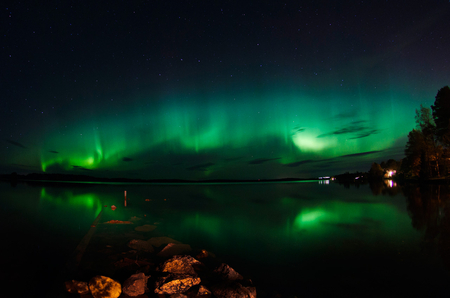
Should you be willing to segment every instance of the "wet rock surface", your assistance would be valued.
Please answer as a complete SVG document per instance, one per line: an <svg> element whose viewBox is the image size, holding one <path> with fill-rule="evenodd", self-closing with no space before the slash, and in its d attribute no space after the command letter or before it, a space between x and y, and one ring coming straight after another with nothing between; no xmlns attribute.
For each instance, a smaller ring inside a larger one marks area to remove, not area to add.
<svg viewBox="0 0 450 298"><path fill-rule="evenodd" d="M224 263L222 263L218 268L214 270L223 280L241 280L244 278L232 268L228 265Z"/></svg>
<svg viewBox="0 0 450 298"><path fill-rule="evenodd" d="M246 287L239 283L235 281L224 281L224 282L217 284L212 287L212 293L218 298L256 298L256 288L249 286Z"/></svg>
<svg viewBox="0 0 450 298"><path fill-rule="evenodd" d="M155 293L160 294L176 294L183 293L190 289L192 286L197 285L201 282L201 278L192 276L185 274L171 274L160 278L156 281L155 286Z"/></svg>
<svg viewBox="0 0 450 298"><path fill-rule="evenodd" d="M73 281L66 281L65 284L66 289L69 293L88 294L89 292L88 282L81 281L71 280Z"/></svg>
<svg viewBox="0 0 450 298"><path fill-rule="evenodd" d="M147 241L145 241L137 239L133 239L128 243L128 247L141 251L148 252L150 253L154 251L154 249L152 245Z"/></svg>
<svg viewBox="0 0 450 298"><path fill-rule="evenodd" d="M197 274L194 269L193 265L196 264L198 265L202 263L200 262L192 257L193 256L185 255L186 256L177 255L163 263L164 264L160 267L162 272L166 272L178 274L182 274L197 275Z"/></svg>
<svg viewBox="0 0 450 298"><path fill-rule="evenodd" d="M99 226L86 251L77 272L68 277L65 286L68 297L91 297L98 298L103 297L174 298L256 298L256 289L236 271L228 265L223 263L212 253L202 249L193 249L188 245L166 236L161 236L160 225L154 230L149 232L136 230L134 225L109 224ZM146 221L139 219L144 227ZM201 257L199 261L195 256Z"/></svg>
<svg viewBox="0 0 450 298"><path fill-rule="evenodd" d="M162 245L172 243L180 244L182 243L169 237L161 236L163 237L152 237L147 241L155 247L159 247Z"/></svg>
<svg viewBox="0 0 450 298"><path fill-rule="evenodd" d="M89 282L89 289L91 293L94 298L115 298L119 297L122 292L120 283L108 277L104 276L94 276Z"/></svg>
<svg viewBox="0 0 450 298"><path fill-rule="evenodd" d="M170 257L176 255L188 253L192 250L189 244L169 243L158 253L158 256L163 257Z"/></svg>
<svg viewBox="0 0 450 298"><path fill-rule="evenodd" d="M123 288L123 293L129 296L138 296L144 294L147 290L148 292L147 283L149 276L147 276L143 273L136 273L138 274L134 274L127 279L124 283Z"/></svg>
<svg viewBox="0 0 450 298"><path fill-rule="evenodd" d="M150 225L146 224L141 226L135 227L135 231L142 232L150 232L156 229L158 227L154 225Z"/></svg>

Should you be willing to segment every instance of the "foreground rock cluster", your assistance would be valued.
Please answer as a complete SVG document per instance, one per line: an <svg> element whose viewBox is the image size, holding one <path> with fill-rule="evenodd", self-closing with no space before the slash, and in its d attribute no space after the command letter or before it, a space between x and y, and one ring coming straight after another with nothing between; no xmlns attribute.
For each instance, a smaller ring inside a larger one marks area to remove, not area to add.
<svg viewBox="0 0 450 298"><path fill-rule="evenodd" d="M218 298L256 298L256 288L252 286L251 280L244 280L243 277L227 264L223 263L218 267L211 271L207 269L203 263L189 255L175 255L160 265L154 273L154 278L150 279L152 275L146 275L142 272L136 273L132 275L124 281L122 286L117 280L104 276L95 276L88 282L74 280L65 282L66 290L70 293L77 293L84 297L104 298L131 297L148 297L153 294L168 295L175 298L194 297L209 297L212 295Z"/></svg>
<svg viewBox="0 0 450 298"><path fill-rule="evenodd" d="M184 244L168 237L153 237L147 240L139 239L129 240L126 244L127 251L109 253L113 248L110 244L98 251L102 254L96 255L93 259L101 259L108 260L110 267L104 266L102 272L102 266L94 266L100 268L88 282L73 280L65 282L65 287L68 293L73 293L73 296L101 298L134 297L143 298L147 297L196 298L256 298L256 289L252 284L251 280L245 279L230 266L220 261L211 253L205 250L193 251L189 244ZM135 232L143 229L150 230L147 226L135 228Z"/></svg>

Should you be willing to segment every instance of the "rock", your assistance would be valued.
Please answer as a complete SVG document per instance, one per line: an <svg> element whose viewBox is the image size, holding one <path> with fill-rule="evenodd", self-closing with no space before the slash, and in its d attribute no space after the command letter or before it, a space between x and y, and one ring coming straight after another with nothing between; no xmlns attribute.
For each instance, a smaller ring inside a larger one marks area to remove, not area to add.
<svg viewBox="0 0 450 298"><path fill-rule="evenodd" d="M211 291L206 288L205 286L201 285L200 285L197 295L207 295L211 294Z"/></svg>
<svg viewBox="0 0 450 298"><path fill-rule="evenodd" d="M70 293L86 294L89 293L88 283L83 281L79 281L74 280L70 281L66 281L65 284L66 290Z"/></svg>
<svg viewBox="0 0 450 298"><path fill-rule="evenodd" d="M256 298L256 287L243 287L240 283L233 281L226 281L221 283L217 284L212 287L212 293L218 298Z"/></svg>
<svg viewBox="0 0 450 298"><path fill-rule="evenodd" d="M144 294L147 290L148 292L147 284L148 278L151 276L145 276L145 274L143 273L139 273L131 276L124 282L123 289L122 288L123 293L129 296L138 296Z"/></svg>
<svg viewBox="0 0 450 298"><path fill-rule="evenodd" d="M187 255L183 256L177 255L172 258L166 261L161 267L161 271L164 272L174 273L181 274L186 274L190 275L195 276L197 275L193 267L191 266L194 264L200 264L202 263L192 257Z"/></svg>
<svg viewBox="0 0 450 298"><path fill-rule="evenodd" d="M152 251L153 253L154 249L152 245L147 241L135 239L133 239L128 243L128 247L138 250L151 253Z"/></svg>
<svg viewBox="0 0 450 298"><path fill-rule="evenodd" d="M135 231L144 232L148 232L152 231L158 227L154 225L150 225L146 224L142 226L135 227Z"/></svg>
<svg viewBox="0 0 450 298"><path fill-rule="evenodd" d="M184 294L179 293L177 294L173 294L168 297L172 298L188 298L188 296Z"/></svg>
<svg viewBox="0 0 450 298"><path fill-rule="evenodd" d="M118 282L108 277L102 276L95 276L90 280L89 284L89 288L93 297L96 298L116 298L120 296L121 292L121 284Z"/></svg>
<svg viewBox="0 0 450 298"><path fill-rule="evenodd" d="M170 243L165 246L157 255L161 257L168 257L180 254L183 254L188 252L191 251L191 248L189 244L184 244Z"/></svg>
<svg viewBox="0 0 450 298"><path fill-rule="evenodd" d="M149 244L150 242L153 246L158 247L159 247L164 244L174 243L181 244L181 242L180 242L168 237L153 237L148 240Z"/></svg>
<svg viewBox="0 0 450 298"><path fill-rule="evenodd" d="M155 286L155 290L154 290L156 294L170 294L168 295L174 294L183 293L193 286L197 285L201 282L201 278L182 274L171 274L161 278L156 282Z"/></svg>
<svg viewBox="0 0 450 298"><path fill-rule="evenodd" d="M198 253L196 257L197 259L206 258L208 257L208 251L204 249L202 249L200 253Z"/></svg>
<svg viewBox="0 0 450 298"><path fill-rule="evenodd" d="M104 223L109 224L133 224L133 222L129 221L113 220L111 220Z"/></svg>
<svg viewBox="0 0 450 298"><path fill-rule="evenodd" d="M231 281L236 280L241 280L244 278L232 268L228 265L224 263L222 263L219 267L214 270L223 280L227 280Z"/></svg>

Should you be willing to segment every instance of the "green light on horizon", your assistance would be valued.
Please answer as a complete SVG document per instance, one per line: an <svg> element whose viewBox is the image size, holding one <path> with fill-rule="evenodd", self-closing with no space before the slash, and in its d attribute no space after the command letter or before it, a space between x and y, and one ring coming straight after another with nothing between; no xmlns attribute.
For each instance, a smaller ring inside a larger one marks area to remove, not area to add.
<svg viewBox="0 0 450 298"><path fill-rule="evenodd" d="M341 105L327 97L314 97L275 90L267 94L257 95L248 91L240 91L234 96L211 96L207 101L181 95L168 98L156 107L128 107L115 113L100 111L94 116L83 117L83 122L70 122L62 132L44 134L39 140L39 153L33 157L25 157L32 164L37 158L42 172L54 171L97 170L126 172L145 170L153 167L155 161L164 166L170 166L173 156L183 158L186 164L195 157L199 157L197 164L215 164L202 171L194 172L204 176L220 171L231 173L235 167L238 172L247 165L248 159L272 159L270 163L257 164L262 167L279 164L279 172L297 170L282 166L303 160L318 160L371 151L381 151L389 148L406 135L413 125L414 117L403 112L396 113L391 108L385 114L383 106L370 108L366 106L376 105L377 101L367 99L354 106ZM11 161L20 164L23 158L18 150ZM238 158L242 161L226 162ZM376 108L378 113L371 113ZM322 108L325 103L328 109Z"/></svg>

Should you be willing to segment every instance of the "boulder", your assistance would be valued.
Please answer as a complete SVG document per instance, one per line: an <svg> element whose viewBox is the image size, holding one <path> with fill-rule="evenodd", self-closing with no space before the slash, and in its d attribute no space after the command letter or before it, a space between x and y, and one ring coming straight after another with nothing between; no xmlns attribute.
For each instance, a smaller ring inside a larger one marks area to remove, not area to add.
<svg viewBox="0 0 450 298"><path fill-rule="evenodd" d="M196 255L197 260L198 259L205 258L207 258L209 254L207 250L203 249Z"/></svg>
<svg viewBox="0 0 450 298"><path fill-rule="evenodd" d="M256 287L243 287L240 283L233 281L226 281L221 283L214 285L211 290L215 297L220 298L256 298Z"/></svg>
<svg viewBox="0 0 450 298"><path fill-rule="evenodd" d="M143 273L138 273L131 276L125 281L122 289L123 293L129 296L138 296L144 294L147 290L148 292L147 284L148 278L151 276L145 276L145 274Z"/></svg>
<svg viewBox="0 0 450 298"><path fill-rule="evenodd" d="M129 221L114 220L110 220L110 221L105 222L105 224L133 224L133 222Z"/></svg>
<svg viewBox="0 0 450 298"><path fill-rule="evenodd" d="M152 245L147 241L135 239L133 239L128 243L128 247L141 251L148 252L150 253L154 251L154 249Z"/></svg>
<svg viewBox="0 0 450 298"><path fill-rule="evenodd" d="M192 250L189 244L182 244L174 243L170 243L166 245L157 255L161 257L170 257L175 255L184 254L189 252Z"/></svg>
<svg viewBox="0 0 450 298"><path fill-rule="evenodd" d="M135 227L135 231L142 232L150 232L157 228L158 227L154 225L150 225L146 224L141 226Z"/></svg>
<svg viewBox="0 0 450 298"><path fill-rule="evenodd" d="M152 237L147 241L155 247L159 247L164 244L174 243L181 244L181 242L180 242L168 237Z"/></svg>
<svg viewBox="0 0 450 298"><path fill-rule="evenodd" d="M65 284L66 290L70 293L77 293L83 295L89 293L89 289L88 284L87 282L81 281L71 280L73 281L66 281Z"/></svg>
<svg viewBox="0 0 450 298"><path fill-rule="evenodd" d="M168 297L172 298L188 298L188 296L184 294L179 293L177 294L173 294Z"/></svg>
<svg viewBox="0 0 450 298"><path fill-rule="evenodd" d="M201 281L200 277L195 277L183 274L171 274L167 276L160 278L155 284L155 290L154 290L156 294L170 294L168 295L183 293L190 289L193 286L198 285Z"/></svg>
<svg viewBox="0 0 450 298"><path fill-rule="evenodd" d="M163 263L161 267L161 271L164 272L174 273L179 274L185 274L195 276L197 275L192 265L195 264L201 264L201 262L200 262L194 258L188 255L183 256L179 255L175 255L174 257L170 259Z"/></svg>
<svg viewBox="0 0 450 298"><path fill-rule="evenodd" d="M210 295L211 293L212 292L205 287L206 286L200 285L200 287L199 287L197 295L201 295L199 296L206 295Z"/></svg>
<svg viewBox="0 0 450 298"><path fill-rule="evenodd" d="M226 280L232 281L235 280L241 280L244 278L232 268L228 265L224 263L222 263L219 267L214 270L214 272L218 274L221 278L221 279Z"/></svg>
<svg viewBox="0 0 450 298"><path fill-rule="evenodd" d="M119 297L122 291L120 283L108 277L104 276L95 276L90 280L89 284L89 288L93 297L96 298L115 298Z"/></svg>

